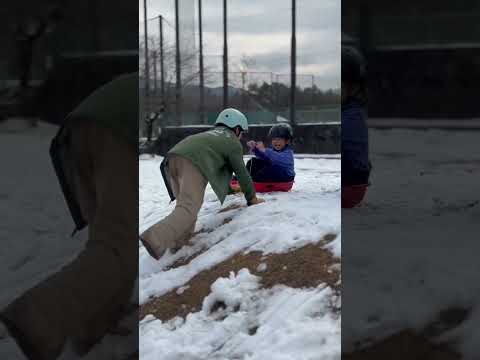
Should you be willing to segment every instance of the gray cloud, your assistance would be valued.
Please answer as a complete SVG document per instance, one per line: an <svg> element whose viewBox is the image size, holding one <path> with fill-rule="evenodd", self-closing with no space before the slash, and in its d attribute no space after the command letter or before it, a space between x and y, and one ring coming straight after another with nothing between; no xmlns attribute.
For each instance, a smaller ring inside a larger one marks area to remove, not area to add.
<svg viewBox="0 0 480 360"><path fill-rule="evenodd" d="M254 70L284 73L289 71L290 56L291 0L228 0L229 52L231 56L230 63L235 65L243 55L253 58L255 62ZM305 72L312 73L322 79L327 79L323 83L333 87L339 86L340 72L340 19L341 13L340 0L297 0L297 58L298 72ZM221 63L212 55L221 55L223 46L222 27L222 8L223 0L203 0L203 16L205 51L216 65ZM149 0L149 16L155 16L161 12L173 25L174 22L174 0ZM180 0L194 5L190 14L197 22L197 0ZM174 31L170 28L170 37ZM141 9L140 15L144 16ZM141 6L144 1L140 0Z"/></svg>

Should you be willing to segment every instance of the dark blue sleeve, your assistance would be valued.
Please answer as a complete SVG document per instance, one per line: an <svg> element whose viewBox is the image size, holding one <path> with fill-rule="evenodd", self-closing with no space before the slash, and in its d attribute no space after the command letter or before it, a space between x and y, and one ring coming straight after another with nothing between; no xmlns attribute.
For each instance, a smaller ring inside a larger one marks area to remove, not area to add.
<svg viewBox="0 0 480 360"><path fill-rule="evenodd" d="M253 153L256 157L261 159L263 160L270 161L270 160L266 154L267 153L260 151L257 147L253 148Z"/></svg>
<svg viewBox="0 0 480 360"><path fill-rule="evenodd" d="M353 169L364 169L368 168L368 130L364 113L363 113L362 109L354 107L342 112L342 160L342 164Z"/></svg>
<svg viewBox="0 0 480 360"><path fill-rule="evenodd" d="M291 150L287 150L279 152L275 151L271 148L267 148L265 151L264 155L270 160L273 165L276 165L284 167L288 167L293 165L293 154Z"/></svg>

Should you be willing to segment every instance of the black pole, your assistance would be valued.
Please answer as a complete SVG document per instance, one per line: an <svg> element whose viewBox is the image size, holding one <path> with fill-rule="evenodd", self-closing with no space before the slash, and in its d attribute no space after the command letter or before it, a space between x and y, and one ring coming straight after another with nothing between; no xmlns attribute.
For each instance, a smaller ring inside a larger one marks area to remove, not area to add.
<svg viewBox="0 0 480 360"><path fill-rule="evenodd" d="M181 70L180 65L181 61L180 54L179 21L179 0L175 0L175 25L176 47L176 117L177 125L181 125L181 114L182 110L181 97Z"/></svg>
<svg viewBox="0 0 480 360"><path fill-rule="evenodd" d="M144 38L145 46L144 44L145 62L145 96L148 100L150 87L149 84L149 80L150 76L149 71L148 44L147 21L147 0L144 0Z"/></svg>
<svg viewBox="0 0 480 360"><path fill-rule="evenodd" d="M312 96L311 94L312 102L312 110L313 108L315 103L315 99L314 88L315 84L314 75L312 75Z"/></svg>
<svg viewBox="0 0 480 360"><path fill-rule="evenodd" d="M292 0L292 25L291 48L291 78L290 101L290 120L292 125L296 125L295 113L296 101L295 97L296 89L296 0Z"/></svg>
<svg viewBox="0 0 480 360"><path fill-rule="evenodd" d="M159 52L160 50L160 76L161 90L161 94L162 102L165 102L165 87L164 78L165 80L164 73L164 63L163 42L163 18L160 14L159 19L159 23L160 47Z"/></svg>
<svg viewBox="0 0 480 360"><path fill-rule="evenodd" d="M270 72L270 90L271 102L273 106L274 100L274 76L273 72Z"/></svg>
<svg viewBox="0 0 480 360"><path fill-rule="evenodd" d="M157 61L157 52L155 51L152 52L153 68L153 74L154 82L153 91L155 95L156 97L158 93L158 84Z"/></svg>
<svg viewBox="0 0 480 360"><path fill-rule="evenodd" d="M280 93L279 74L276 74L275 78L276 82L275 92L276 98L275 96L275 101L277 112L277 114L280 110Z"/></svg>
<svg viewBox="0 0 480 360"><path fill-rule="evenodd" d="M227 0L223 0L223 30L224 34L223 69L223 109L228 108L229 99L228 98L228 53L227 30Z"/></svg>
<svg viewBox="0 0 480 360"><path fill-rule="evenodd" d="M247 107L246 90L246 74L248 74L244 71L241 72L242 82L242 111L247 111Z"/></svg>
<svg viewBox="0 0 480 360"><path fill-rule="evenodd" d="M275 93L274 80L274 76L273 72L270 73L270 77L271 95L270 94L271 98L272 113L274 113L274 122L276 122L278 114L277 111L275 104Z"/></svg>
<svg viewBox="0 0 480 360"><path fill-rule="evenodd" d="M205 124L205 109L204 86L204 75L203 52L203 43L202 20L202 0L198 0L198 4L199 28L199 80L200 102L200 121Z"/></svg>

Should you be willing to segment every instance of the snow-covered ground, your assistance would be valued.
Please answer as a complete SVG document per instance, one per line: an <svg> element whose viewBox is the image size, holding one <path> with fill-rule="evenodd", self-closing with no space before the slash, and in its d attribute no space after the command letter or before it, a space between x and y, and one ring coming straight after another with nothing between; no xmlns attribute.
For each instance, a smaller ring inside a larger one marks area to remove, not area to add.
<svg viewBox="0 0 480 360"><path fill-rule="evenodd" d="M379 131L373 129L370 133L372 161L374 167L371 179L372 185L369 189L364 206L342 212L343 239L342 248L343 259L342 276L344 306L342 310L342 332L344 351L351 350L356 341L380 339L405 328L421 330L436 320L440 311L450 308L474 308L470 316L460 327L443 335L443 339L454 340L467 359L477 359L480 352L480 339L477 329L480 319L480 283L478 279L479 265L480 197L479 193L480 153L478 146L479 132L446 131L434 130L425 131L403 130Z"/></svg>
<svg viewBox="0 0 480 360"><path fill-rule="evenodd" d="M293 360L340 359L340 317L331 310L332 301L339 305L340 301L329 287L324 285L308 289L295 289L280 285L267 289L260 288L258 278L244 269L225 278L218 278L211 287L211 293L204 300L200 311L189 314L186 319L176 318L166 322L147 316L140 324L140 357L145 360L162 359L198 360L203 359L249 359ZM204 204L200 212L193 245L184 248L174 255L166 254L158 263L150 258L143 247L140 248L140 302L144 303L152 296L158 297L183 286L196 275L237 254L260 250L263 254L287 252L305 245L319 242L325 234L338 234L337 239L328 245L335 256L340 257L340 158L331 156L296 159L296 181L292 192L259 195L267 201L263 204L246 208L244 196L229 196L222 207L208 186ZM139 207L140 231L144 230L167 215L172 209L159 170L161 158L142 155L140 162L140 178ZM184 266L165 269L177 260L196 253L204 250ZM218 301L224 302L228 308L211 314L211 306ZM257 329L253 335L248 332L253 328ZM231 209L220 213L220 209Z"/></svg>
<svg viewBox="0 0 480 360"><path fill-rule="evenodd" d="M73 253L82 247L84 238L72 240L68 237L74 227L52 166L48 152L51 140L56 133L57 127L43 124L37 128L29 128L21 121L12 120L1 123L0 132L0 164L2 164L2 176L0 176L0 212L1 216L0 235L2 246L0 253L0 288L10 290L0 292L0 309L26 289L37 283L59 268L67 261L71 259Z"/></svg>

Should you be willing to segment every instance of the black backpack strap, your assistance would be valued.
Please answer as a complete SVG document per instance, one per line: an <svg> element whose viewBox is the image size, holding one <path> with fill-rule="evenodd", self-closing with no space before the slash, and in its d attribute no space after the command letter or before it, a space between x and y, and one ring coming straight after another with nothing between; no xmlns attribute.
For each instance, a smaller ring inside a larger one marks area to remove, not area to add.
<svg viewBox="0 0 480 360"><path fill-rule="evenodd" d="M176 199L175 195L173 193L167 172L168 170L168 157L165 157L162 162L160 166L160 170L166 187L170 198L172 202Z"/></svg>
<svg viewBox="0 0 480 360"><path fill-rule="evenodd" d="M78 202L65 175L63 159L62 160L61 151L62 147L65 146L65 138L64 129L62 126L52 141L49 151L54 169L67 204L75 225L75 229L72 234L72 237L78 231L87 226L87 222L83 216Z"/></svg>

